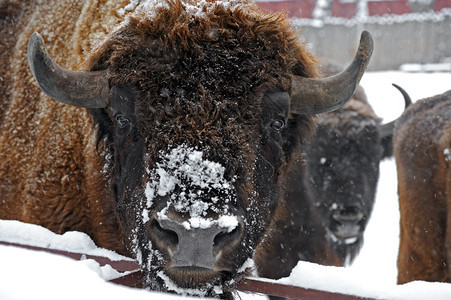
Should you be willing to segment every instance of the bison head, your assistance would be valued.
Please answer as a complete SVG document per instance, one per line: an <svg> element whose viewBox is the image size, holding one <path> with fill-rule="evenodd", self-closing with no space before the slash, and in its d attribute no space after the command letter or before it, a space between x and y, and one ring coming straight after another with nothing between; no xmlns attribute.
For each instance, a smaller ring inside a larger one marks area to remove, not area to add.
<svg viewBox="0 0 451 300"><path fill-rule="evenodd" d="M334 77L315 79L315 60L298 41L288 23L282 16L261 14L253 4L203 1L189 5L177 1L155 7L152 11L138 11L110 36L90 57L88 71L76 72L63 69L51 60L39 35L35 33L30 39L28 57L33 74L42 90L51 97L64 103L88 108L98 129L99 140L111 151L111 203L114 207L129 248L147 275L145 284L157 290L173 290L180 293L208 295L219 295L242 274L269 224L281 194L281 180L294 152L301 148L312 132L312 115L339 107L351 96L368 62L372 49L371 35L364 31L358 53L348 69Z"/></svg>

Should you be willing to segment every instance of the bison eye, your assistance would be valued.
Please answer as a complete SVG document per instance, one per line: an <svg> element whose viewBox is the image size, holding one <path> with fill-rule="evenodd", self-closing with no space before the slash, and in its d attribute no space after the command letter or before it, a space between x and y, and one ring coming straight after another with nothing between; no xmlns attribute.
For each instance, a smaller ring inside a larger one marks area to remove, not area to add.
<svg viewBox="0 0 451 300"><path fill-rule="evenodd" d="M279 131L285 126L285 122L282 120L278 119L273 121L272 121L271 125L270 123L271 128L275 130L275 131Z"/></svg>
<svg viewBox="0 0 451 300"><path fill-rule="evenodd" d="M116 119L118 124L120 128L122 128L126 127L129 123L130 122L128 118L127 118L123 115L122 114L118 114L117 116L116 114Z"/></svg>

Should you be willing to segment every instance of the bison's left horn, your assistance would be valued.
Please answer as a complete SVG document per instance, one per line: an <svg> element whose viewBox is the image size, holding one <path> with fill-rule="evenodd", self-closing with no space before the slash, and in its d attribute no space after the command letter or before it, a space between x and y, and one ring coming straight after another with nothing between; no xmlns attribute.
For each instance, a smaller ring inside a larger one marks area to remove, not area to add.
<svg viewBox="0 0 451 300"><path fill-rule="evenodd" d="M295 113L304 114L314 114L332 111L342 106L353 94L369 62L373 49L373 40L371 34L366 31L362 31L359 47L354 59L350 66L342 72L334 76L323 78L312 78L296 77L293 81L292 100L290 110Z"/></svg>
<svg viewBox="0 0 451 300"><path fill-rule="evenodd" d="M60 102L81 107L92 108L102 108L107 106L108 102L108 86L107 82L106 71L78 72L65 69L56 64L49 55L46 49L43 38L36 32L31 35L28 46L27 55L29 66L36 81L40 88L50 97Z"/></svg>

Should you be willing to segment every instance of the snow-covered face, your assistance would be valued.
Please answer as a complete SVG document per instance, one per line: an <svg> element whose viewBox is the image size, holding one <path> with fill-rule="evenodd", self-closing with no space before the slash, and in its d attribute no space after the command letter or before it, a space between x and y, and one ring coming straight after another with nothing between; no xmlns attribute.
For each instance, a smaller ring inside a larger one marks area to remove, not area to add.
<svg viewBox="0 0 451 300"><path fill-rule="evenodd" d="M134 113L138 104L136 89L126 85L113 88L109 114L112 119L114 130L114 171L113 190L120 220L128 240L130 250L135 256L148 276L146 285L158 290L171 290L179 293L202 295L219 295L250 267L255 248L269 224L280 194L280 175L284 162L283 141L284 125L288 123L289 99L287 92L266 92L260 101L259 107L249 107L257 117L245 122L236 115L240 111L224 112L227 118L217 120L217 124L200 131L191 128L191 121L200 117L193 115L189 119L170 116L147 127L149 120L140 120L141 114ZM219 147L215 140L222 142Z"/></svg>
<svg viewBox="0 0 451 300"><path fill-rule="evenodd" d="M165 265L163 270L158 271L157 276L164 280L167 287L178 286L177 291L182 287L191 289L195 286L185 284L184 272L188 270L198 283L214 286L214 282L219 285L220 278L235 272L236 266L224 264L223 260L234 252L243 240L245 232L244 224L245 218L243 208L238 208L238 197L235 189L236 175L226 177L225 168L222 164L207 159L208 149L201 150L181 144L165 151L161 151L155 167L151 170L147 169L146 174L145 202L138 218L142 217L142 221L148 237L154 244L153 249L148 249L151 256L165 257ZM139 241L135 242L136 251L141 252ZM153 268L162 263L153 261ZM146 257L151 261L153 257Z"/></svg>

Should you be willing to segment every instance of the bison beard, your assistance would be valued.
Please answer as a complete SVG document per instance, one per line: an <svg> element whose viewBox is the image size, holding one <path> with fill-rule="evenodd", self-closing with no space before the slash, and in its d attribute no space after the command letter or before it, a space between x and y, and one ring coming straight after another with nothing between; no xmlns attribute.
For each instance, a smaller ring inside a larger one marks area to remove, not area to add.
<svg viewBox="0 0 451 300"><path fill-rule="evenodd" d="M141 2L131 13L110 11L109 19L126 13L125 21L109 20L112 24L121 24L100 42L94 27L83 23L100 17L100 11L112 9L118 2L91 11L87 1L73 34L77 39L75 54L90 53L83 72L69 71L59 66L47 52L42 38L37 33L31 36L28 48L28 59L31 70L40 88L49 96L60 102L86 108L86 111L54 103L40 95L30 81L29 71L24 72L25 93L15 90L16 99L6 115L8 124L20 124L32 132L26 140L15 136L12 129L2 132L0 174L3 180L0 193L7 201L0 201L0 217L17 219L43 225L54 231L80 230L89 234L98 245L136 258L147 276L143 285L158 290L197 295L228 297L227 292L246 270L257 246L272 220L275 208L283 192L280 183L293 156L297 156L312 133L314 114L338 108L351 96L368 62L372 49L371 36L365 32L353 63L343 72L332 78L316 79L316 60L297 40L294 32L283 16L261 14L254 4L245 2L173 1L159 3ZM54 141L48 134L74 137L69 144L57 143L55 149L44 146L53 156L33 160L34 168L53 172L33 173L18 167L10 157L29 157L19 149L32 148L33 141ZM38 106L26 106L18 116L14 108L23 101L35 103L40 96L44 107L51 106L51 113ZM82 58L62 51L52 55L78 60ZM28 113L42 118L36 122L20 119ZM68 0L64 11L77 10L77 5ZM11 139L19 152L15 153L4 145ZM101 44L94 49L87 46L93 37ZM55 35L58 43L65 44L64 36ZM13 194L19 204L10 205ZM35 181L43 185L20 185ZM55 7L46 1L42 6ZM69 185L62 177L72 179ZM37 28L47 29L41 22Z"/></svg>

